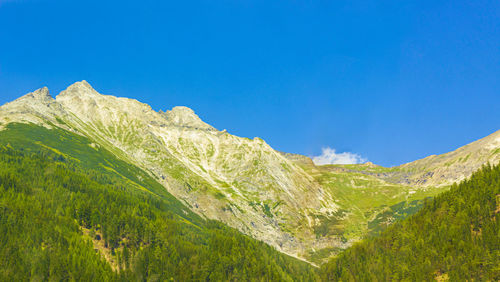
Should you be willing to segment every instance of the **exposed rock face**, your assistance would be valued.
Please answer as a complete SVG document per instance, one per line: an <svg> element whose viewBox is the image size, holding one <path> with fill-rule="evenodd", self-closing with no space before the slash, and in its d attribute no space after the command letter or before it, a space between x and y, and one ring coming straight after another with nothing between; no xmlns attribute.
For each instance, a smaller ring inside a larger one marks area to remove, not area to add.
<svg viewBox="0 0 500 282"><path fill-rule="evenodd" d="M205 123L188 107L177 107L165 112L156 112L149 106L135 100L99 94L87 82L83 81L72 85L58 95L55 100L49 96L45 87L2 107L5 114L1 115L5 122L32 122L48 126L47 120L57 126L74 131L91 138L96 143L107 148L119 157L148 171L174 195L182 200L196 212L209 218L220 220L291 255L301 256L304 251L314 247L320 248L330 246L337 240L336 236L316 240L313 229L316 215L327 216L337 210L332 196L324 192L320 185L298 166L273 149L260 138L251 139L237 137L216 129ZM17 118L12 118L10 108L16 109Z"/></svg>
<svg viewBox="0 0 500 282"><path fill-rule="evenodd" d="M311 256L314 250L344 248L365 234L369 221L373 221L379 212L384 212L387 206L411 199L418 189L447 185L467 177L486 162L497 163L500 159L500 131L448 154L433 156L394 168L385 168L369 163L361 165L333 166L315 166L311 159L301 155L277 152L260 138L251 139L238 137L217 129L203 122L192 110L186 107L175 107L171 110L156 112L149 106L132 99L99 94L85 80L71 85L54 99L50 96L47 88L42 88L0 107L0 130L13 122L32 123L50 128L57 127L83 135L91 139L94 146L103 146L123 160L138 166L151 174L172 194L183 201L195 212L208 218L219 220L275 247L280 251L302 258Z"/></svg>
<svg viewBox="0 0 500 282"><path fill-rule="evenodd" d="M205 123L195 114L193 110L187 107L181 106L177 106L172 109L165 112L160 111L160 115L164 116L170 126L186 127L194 129L215 131L216 129L209 125Z"/></svg>
<svg viewBox="0 0 500 282"><path fill-rule="evenodd" d="M427 187L444 186L448 186L456 182L459 182L469 177L483 165L488 163L494 165L500 162L500 130L490 135L460 148L454 151L440 155L434 155L396 167L395 173L387 175L393 182L406 183L415 186Z"/></svg>
<svg viewBox="0 0 500 282"><path fill-rule="evenodd" d="M62 117L67 114L60 104L57 103L50 95L47 87L44 87L25 95L12 102L6 104L0 107L0 130L7 124L15 121L19 122L32 123L45 126L50 127L49 123L58 124L56 117Z"/></svg>

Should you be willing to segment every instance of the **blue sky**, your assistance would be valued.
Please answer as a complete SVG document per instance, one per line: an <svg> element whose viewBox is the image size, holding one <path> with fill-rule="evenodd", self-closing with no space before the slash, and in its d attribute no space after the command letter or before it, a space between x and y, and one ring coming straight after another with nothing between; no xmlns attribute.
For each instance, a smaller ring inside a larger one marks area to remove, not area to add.
<svg viewBox="0 0 500 282"><path fill-rule="evenodd" d="M387 166L396 165L434 154L447 152L500 129L500 4L499 0L465 1L253 1L248 0L216 1L60 1L0 0L0 105L39 87L48 86L53 96L73 82L86 79L101 93L134 98L163 110L179 105L190 106L203 119L217 128L240 136L261 137L278 150L317 156L324 147L334 148L338 152L353 152L370 161Z"/></svg>

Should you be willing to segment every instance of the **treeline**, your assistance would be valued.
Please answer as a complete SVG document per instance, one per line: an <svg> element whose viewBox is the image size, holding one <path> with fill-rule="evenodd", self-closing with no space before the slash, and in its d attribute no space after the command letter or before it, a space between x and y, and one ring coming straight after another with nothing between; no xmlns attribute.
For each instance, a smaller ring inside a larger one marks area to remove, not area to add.
<svg viewBox="0 0 500 282"><path fill-rule="evenodd" d="M488 165L477 172L468 180L454 186L448 191L425 203L423 209L412 217L392 225L378 237L365 240L342 253L339 257L322 266L321 271L321 279L327 281L379 281L398 280L419 281L451 279L449 281L500 281L500 166L492 167Z"/></svg>
<svg viewBox="0 0 500 282"><path fill-rule="evenodd" d="M130 184L125 180L88 169L83 170L65 157L50 150L41 150L37 152L23 152L4 146L0 146L0 281L52 280L107 281L162 281L172 279L176 281L219 281L223 280L246 281L277 281L318 280L313 268L308 264L282 254L265 244L250 238L215 221L196 220L191 221L168 210L170 203L159 196Z"/></svg>

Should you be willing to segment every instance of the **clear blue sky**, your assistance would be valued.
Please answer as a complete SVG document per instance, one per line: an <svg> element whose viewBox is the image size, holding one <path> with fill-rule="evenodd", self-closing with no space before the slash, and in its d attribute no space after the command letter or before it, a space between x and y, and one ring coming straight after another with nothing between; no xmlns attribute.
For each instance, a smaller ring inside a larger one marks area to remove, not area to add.
<svg viewBox="0 0 500 282"><path fill-rule="evenodd" d="M193 108L206 122L240 136L261 137L278 150L311 155L318 155L323 147L333 147L339 152L353 152L381 165L396 165L432 154L449 151L500 129L500 0L455 1L299 1L295 0L273 1L231 0L181 1L60 1L0 0L0 105L37 88L47 85L54 95L73 82L86 79L101 93L136 98L158 110L183 105Z"/></svg>

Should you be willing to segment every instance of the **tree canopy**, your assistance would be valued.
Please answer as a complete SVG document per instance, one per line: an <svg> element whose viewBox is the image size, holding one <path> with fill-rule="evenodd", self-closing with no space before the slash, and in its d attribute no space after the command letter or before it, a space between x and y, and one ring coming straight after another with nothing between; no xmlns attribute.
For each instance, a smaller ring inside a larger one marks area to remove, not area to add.
<svg viewBox="0 0 500 282"><path fill-rule="evenodd" d="M146 190L139 189L122 178L80 166L75 162L49 149L23 152L0 144L0 235L0 280L7 281L44 280L93 280L116 281L121 280L160 281L172 279L179 281L261 280L274 281L315 280L317 275L310 265L285 255L264 244L218 222L201 219L191 221L171 211L171 202L163 197Z"/></svg>
<svg viewBox="0 0 500 282"><path fill-rule="evenodd" d="M471 280L482 281L496 281L500 279L500 166L492 166L486 165L469 179L453 187L448 191L425 203L423 208L414 216L394 224L387 229L378 237L371 238L357 244L323 266L321 270L321 280L364 281L376 281L399 280L421 281L436 279L449 279L453 281Z"/></svg>

